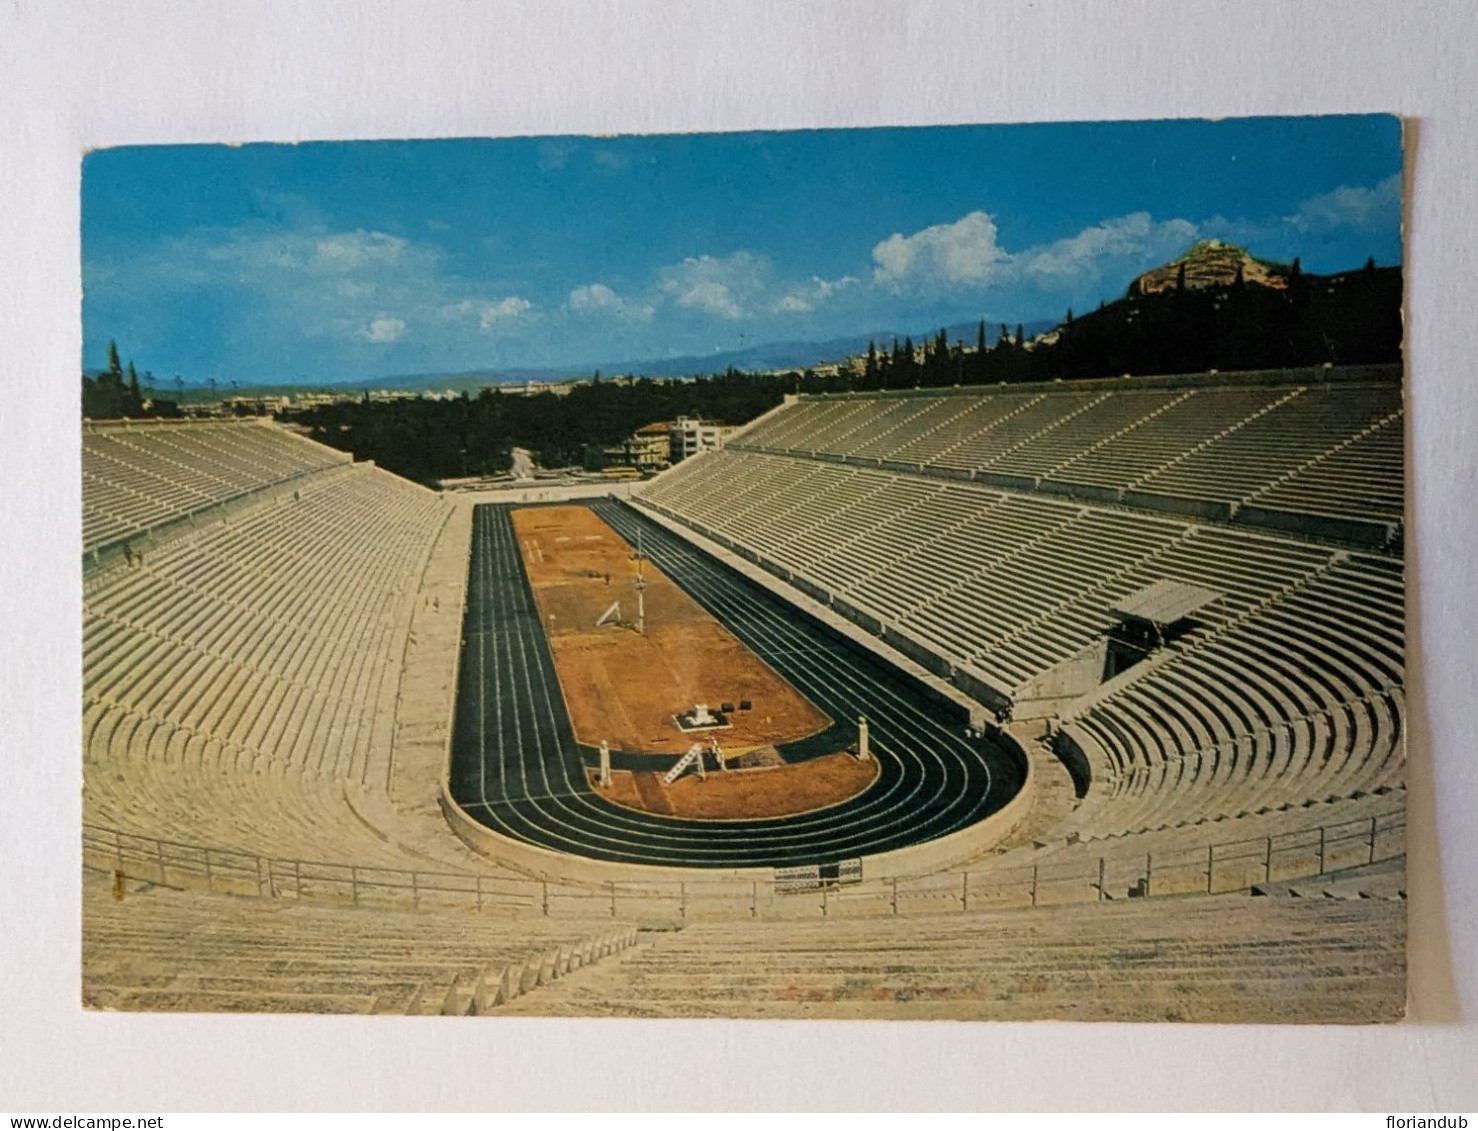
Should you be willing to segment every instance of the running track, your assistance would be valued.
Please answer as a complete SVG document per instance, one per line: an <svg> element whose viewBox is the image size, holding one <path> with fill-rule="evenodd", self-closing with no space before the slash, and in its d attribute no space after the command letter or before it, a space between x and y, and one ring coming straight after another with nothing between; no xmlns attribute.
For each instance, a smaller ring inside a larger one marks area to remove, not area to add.
<svg viewBox="0 0 1478 1131"><path fill-rule="evenodd" d="M590 790L506 506L485 503L475 510L451 769L451 794L468 813L494 831L555 851L622 863L700 867L745 867L827 863L904 847L959 830L998 809L1020 789L1020 772L1012 756L989 741L967 739L962 723L864 650L827 633L787 604L625 505L603 500L592 509L633 544L640 526L645 555L780 674L834 719L869 718L871 750L880 763L881 775L865 793L832 808L799 817L715 822L650 815L612 805Z"/></svg>

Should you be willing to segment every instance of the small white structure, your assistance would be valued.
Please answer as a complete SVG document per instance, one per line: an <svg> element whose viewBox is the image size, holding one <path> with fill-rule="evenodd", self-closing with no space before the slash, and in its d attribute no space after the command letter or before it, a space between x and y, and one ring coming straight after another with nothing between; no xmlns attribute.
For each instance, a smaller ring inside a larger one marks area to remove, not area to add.
<svg viewBox="0 0 1478 1131"><path fill-rule="evenodd" d="M689 767L695 767L699 781L706 780L706 772L702 761L703 747L701 743L693 743L683 757L663 776L663 786L671 786Z"/></svg>
<svg viewBox="0 0 1478 1131"><path fill-rule="evenodd" d="M598 783L601 788L609 788L611 783L611 769L610 748L607 740L602 740L599 749L599 764Z"/></svg>
<svg viewBox="0 0 1478 1131"><path fill-rule="evenodd" d="M868 723L864 715L858 717L858 757L860 761L867 761L871 760L869 745Z"/></svg>

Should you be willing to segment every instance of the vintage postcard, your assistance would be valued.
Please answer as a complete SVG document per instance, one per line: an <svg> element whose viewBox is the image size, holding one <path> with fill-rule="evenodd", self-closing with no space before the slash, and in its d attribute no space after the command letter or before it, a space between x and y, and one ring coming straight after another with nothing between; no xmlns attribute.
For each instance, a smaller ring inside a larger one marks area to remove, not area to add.
<svg viewBox="0 0 1478 1131"><path fill-rule="evenodd" d="M1406 1003L1405 511L1401 120L1384 115L639 136L135 147L93 151L83 160L83 1003L108 1010L776 1018L1365 1022L1400 1019Z"/></svg>

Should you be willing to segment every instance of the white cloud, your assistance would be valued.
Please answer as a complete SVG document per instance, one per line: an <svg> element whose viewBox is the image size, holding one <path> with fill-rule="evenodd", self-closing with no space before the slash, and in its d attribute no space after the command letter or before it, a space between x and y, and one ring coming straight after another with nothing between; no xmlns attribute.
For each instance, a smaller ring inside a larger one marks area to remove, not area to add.
<svg viewBox="0 0 1478 1131"><path fill-rule="evenodd" d="M404 320L397 318L385 316L379 316L372 321L363 336L368 340L375 343L389 343L397 341L404 335L406 324Z"/></svg>
<svg viewBox="0 0 1478 1131"><path fill-rule="evenodd" d="M1011 259L1026 277L1041 283L1071 284L1100 276L1109 264L1115 267L1147 261L1159 262L1184 250L1198 235L1197 225L1182 219L1155 221L1148 212L1138 212L1107 220L1084 229L1073 236L1028 249Z"/></svg>
<svg viewBox="0 0 1478 1131"><path fill-rule="evenodd" d="M583 314L601 314L610 315L626 320L643 322L651 319L655 309L649 304L625 298L605 284L599 282L575 287L569 294L568 303L570 310Z"/></svg>
<svg viewBox="0 0 1478 1131"><path fill-rule="evenodd" d="M727 284L715 281L697 281L685 287L676 297L680 306L695 308L730 319L737 319L743 316L745 312Z"/></svg>
<svg viewBox="0 0 1478 1131"><path fill-rule="evenodd" d="M731 320L745 317L766 289L772 271L768 259L746 251L739 251L723 259L707 255L689 258L659 271L660 292L681 307L697 310Z"/></svg>
<svg viewBox="0 0 1478 1131"><path fill-rule="evenodd" d="M297 229L252 225L231 229L200 229L127 254L130 302L149 305L169 296L214 290L243 299L265 331L282 338L315 339L365 347L367 343L380 346L401 340L411 326L435 321L444 327L439 345L475 349L491 336L512 337L537 314L532 300L516 294L488 293L487 285L450 274L441 248L378 231L332 231L317 225Z"/></svg>
<svg viewBox="0 0 1478 1131"><path fill-rule="evenodd" d="M533 305L530 301L519 296L508 296L496 302L483 306L479 314L479 325L484 329L488 329L501 322L516 319L532 310Z"/></svg>
<svg viewBox="0 0 1478 1131"><path fill-rule="evenodd" d="M311 270L323 273L338 273L351 272L374 266L390 266L400 262L411 246L407 240L383 232L358 230L353 232L332 234L317 240L306 265ZM436 254L430 249L425 249L426 254Z"/></svg>
<svg viewBox="0 0 1478 1131"><path fill-rule="evenodd" d="M1107 219L1061 239L1011 252L1001 244L995 223L988 213L976 210L950 224L935 225L906 236L898 232L873 247L873 284L896 294L906 289L976 290L997 285L1021 283L1057 290L1095 282L1113 273L1131 273L1180 252L1198 236L1198 225L1183 219L1157 220L1145 211Z"/></svg>
<svg viewBox="0 0 1478 1131"><path fill-rule="evenodd" d="M908 236L896 232L875 246L871 254L875 264L873 278L875 283L895 291L907 284L983 284L991 281L1008 254L998 245L996 224L987 213L977 210L952 223L931 226Z"/></svg>
<svg viewBox="0 0 1478 1131"><path fill-rule="evenodd" d="M860 284L858 277L847 275L831 281L814 275L808 281L792 286L781 297L775 306L776 312L793 313L811 313L819 305L838 293Z"/></svg>
<svg viewBox="0 0 1478 1131"><path fill-rule="evenodd" d="M493 329L501 324L515 322L533 310L533 303L520 296L514 295L495 300L465 298L442 307L439 314L453 321L467 321L475 318L481 330Z"/></svg>
<svg viewBox="0 0 1478 1131"><path fill-rule="evenodd" d="M1301 203L1293 215L1285 218L1285 222L1298 231L1316 233L1345 227L1369 231L1393 224L1398 219L1402 189L1401 174L1394 174L1373 186L1341 186L1327 193L1315 196Z"/></svg>

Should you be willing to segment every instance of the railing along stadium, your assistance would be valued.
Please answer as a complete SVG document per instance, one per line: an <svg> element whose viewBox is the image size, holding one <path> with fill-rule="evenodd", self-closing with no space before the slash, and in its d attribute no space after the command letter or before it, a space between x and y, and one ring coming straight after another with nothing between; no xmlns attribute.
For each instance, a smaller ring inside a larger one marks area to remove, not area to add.
<svg viewBox="0 0 1478 1131"><path fill-rule="evenodd" d="M83 864L88 870L171 888L260 897L333 900L373 906L457 908L538 916L575 915L782 918L849 915L905 915L1091 902L1111 899L1246 891L1254 885L1301 879L1404 856L1405 813L1394 813L1314 826L1283 833L1172 850L996 868L988 866L917 876L865 877L856 883L822 882L804 891L780 890L775 882L759 880L609 881L584 884L536 878L389 868L296 859L182 843L84 823Z"/></svg>

